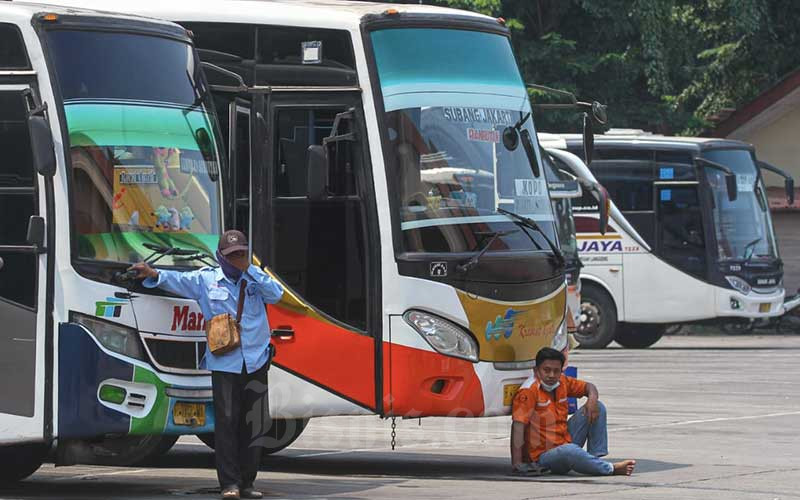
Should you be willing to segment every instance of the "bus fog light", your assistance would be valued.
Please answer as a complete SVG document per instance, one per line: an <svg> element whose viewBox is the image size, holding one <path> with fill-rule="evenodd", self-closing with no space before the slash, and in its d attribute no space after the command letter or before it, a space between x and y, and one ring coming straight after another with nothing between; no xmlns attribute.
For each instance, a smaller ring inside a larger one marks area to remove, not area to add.
<svg viewBox="0 0 800 500"><path fill-rule="evenodd" d="M402 315L406 322L418 333L438 352L450 356L466 359L474 362L478 362L478 345L471 335L455 324L437 316L420 311L411 310Z"/></svg>
<svg viewBox="0 0 800 500"><path fill-rule="evenodd" d="M742 306L738 299L731 297L730 300L730 306L732 310L740 310Z"/></svg>
<svg viewBox="0 0 800 500"><path fill-rule="evenodd" d="M72 312L70 316L71 322L79 324L83 326L91 332L102 346L111 351L133 358L141 360L145 360L145 354L138 333L135 329L116 323L114 323L75 312Z"/></svg>
<svg viewBox="0 0 800 500"><path fill-rule="evenodd" d="M731 286L736 290L740 292L745 295L749 294L751 290L751 286L743 279L739 277L735 276L725 276L726 279Z"/></svg>
<svg viewBox="0 0 800 500"><path fill-rule="evenodd" d="M106 384L102 385L99 391L99 398L103 401L115 404L121 404L125 401L127 394L126 389L114 385Z"/></svg>

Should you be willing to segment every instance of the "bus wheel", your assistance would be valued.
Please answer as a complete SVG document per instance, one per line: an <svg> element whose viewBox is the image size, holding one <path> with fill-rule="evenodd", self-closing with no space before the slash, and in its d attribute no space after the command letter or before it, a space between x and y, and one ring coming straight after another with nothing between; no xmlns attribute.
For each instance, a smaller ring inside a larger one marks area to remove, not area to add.
<svg viewBox="0 0 800 500"><path fill-rule="evenodd" d="M30 444L26 445L3 446L0 450L0 484L4 484L13 483L25 479L36 471L42 464L49 450L49 446L42 444Z"/></svg>
<svg viewBox="0 0 800 500"><path fill-rule="evenodd" d="M584 282L581 292L581 322L578 326L575 336L579 343L581 348L601 349L607 346L614 338L617 325L617 317L615 304L606 292L595 285Z"/></svg>
<svg viewBox="0 0 800 500"><path fill-rule="evenodd" d="M308 419L272 419L272 426L267 432L265 436L264 441L261 445L263 449L263 456L274 454L284 449L292 444L302 433L308 423ZM215 446L214 433L208 433L206 434L198 434L197 437L213 450Z"/></svg>
<svg viewBox="0 0 800 500"><path fill-rule="evenodd" d="M627 323L620 325L616 334L615 341L626 348L631 348L640 349L649 347L656 343L664 334L667 326L659 324L647 324Z"/></svg>

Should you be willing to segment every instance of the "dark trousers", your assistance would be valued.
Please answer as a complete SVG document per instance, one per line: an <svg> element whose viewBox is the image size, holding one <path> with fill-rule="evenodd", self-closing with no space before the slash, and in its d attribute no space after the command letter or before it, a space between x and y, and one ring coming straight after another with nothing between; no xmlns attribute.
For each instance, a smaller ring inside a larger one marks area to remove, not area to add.
<svg viewBox="0 0 800 500"><path fill-rule="evenodd" d="M257 474L260 464L263 436L271 424L268 405L267 370L266 365L249 374L244 366L241 374L216 371L212 371L212 384L215 414L215 452L217 473L220 484L223 488L237 485L242 488L252 486Z"/></svg>

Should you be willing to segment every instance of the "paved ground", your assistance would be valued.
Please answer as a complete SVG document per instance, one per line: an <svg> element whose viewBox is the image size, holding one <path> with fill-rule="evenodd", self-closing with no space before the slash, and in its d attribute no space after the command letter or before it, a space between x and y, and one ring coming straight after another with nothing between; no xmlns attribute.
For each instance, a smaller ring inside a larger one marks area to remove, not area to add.
<svg viewBox="0 0 800 500"><path fill-rule="evenodd" d="M466 420L428 419L399 422L397 451L389 450L389 424L374 417L337 417L313 421L295 446L265 461L258 484L270 493L267 498L483 498L746 499L799 499L800 465L797 450L800 440L800 335L794 336L726 337L667 337L649 350L612 349L576 352L573 358L583 377L597 384L610 412L609 421L612 458L636 458L639 467L633 477L586 478L574 476L521 479L508 476L508 417ZM213 453L191 437L179 442L168 455L144 468L62 467L45 466L29 480L12 490L0 491L0 499L51 498L76 499L125 498L157 499L176 498L216 498Z"/></svg>

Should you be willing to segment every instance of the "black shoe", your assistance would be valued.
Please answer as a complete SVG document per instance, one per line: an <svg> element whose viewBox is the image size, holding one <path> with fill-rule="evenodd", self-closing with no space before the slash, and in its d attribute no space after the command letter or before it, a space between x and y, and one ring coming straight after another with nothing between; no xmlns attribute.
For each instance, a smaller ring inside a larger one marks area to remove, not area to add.
<svg viewBox="0 0 800 500"><path fill-rule="evenodd" d="M226 500L240 500L240 491L238 486L230 486L228 487L222 488L221 493L221 497Z"/></svg>
<svg viewBox="0 0 800 500"><path fill-rule="evenodd" d="M263 498L263 493L255 489L253 486L242 488L240 494L240 498L247 499L259 499Z"/></svg>

